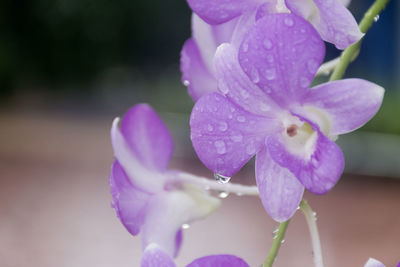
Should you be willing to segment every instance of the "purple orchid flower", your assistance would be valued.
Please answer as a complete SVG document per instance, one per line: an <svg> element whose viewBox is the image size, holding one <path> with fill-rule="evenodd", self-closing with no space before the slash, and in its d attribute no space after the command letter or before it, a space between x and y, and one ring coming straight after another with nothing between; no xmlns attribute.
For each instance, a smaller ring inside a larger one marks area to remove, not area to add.
<svg viewBox="0 0 400 267"><path fill-rule="evenodd" d="M244 267L250 267L244 260L233 255L210 255L195 260L185 267ZM142 259L141 263L141 267L176 267L175 263L170 256L166 253L156 244L152 242L145 250Z"/></svg>
<svg viewBox="0 0 400 267"><path fill-rule="evenodd" d="M218 48L214 62L219 92L207 94L198 100L193 109L190 122L192 143L201 161L210 169L219 175L232 176L251 158L256 154L256 179L263 205L271 217L280 222L287 220L294 214L302 198L304 187L316 194L324 194L334 186L342 174L344 162L341 150L333 141L338 135L350 132L362 126L375 114L380 107L384 91L380 86L361 79L348 79L325 83L310 89L308 89L324 56L325 50L323 42L313 27L301 17L291 14L272 14L259 19L244 37L239 49L230 44L223 44Z"/></svg>
<svg viewBox="0 0 400 267"><path fill-rule="evenodd" d="M363 36L354 18L344 4L348 2L343 0L284 0L286 1L278 0L188 0L188 4L195 13L205 21L212 25L217 25L229 21L249 12L254 12L256 9L259 16L266 13L285 12L291 12L300 16L308 20L317 29L323 40L333 43L339 49L343 49L359 40Z"/></svg>
<svg viewBox="0 0 400 267"><path fill-rule="evenodd" d="M111 137L116 159L112 167L110 178L110 183L113 200L112 205L125 228L133 235L141 234L143 248L153 242L159 244L168 255L176 256L182 240L181 226L205 217L219 206L220 200L211 196L205 191L193 185L182 183L175 179L179 171L167 171L167 166L172 154L173 142L168 129L149 105L139 104L130 109L123 118L118 128L119 118L114 119L111 131Z"/></svg>

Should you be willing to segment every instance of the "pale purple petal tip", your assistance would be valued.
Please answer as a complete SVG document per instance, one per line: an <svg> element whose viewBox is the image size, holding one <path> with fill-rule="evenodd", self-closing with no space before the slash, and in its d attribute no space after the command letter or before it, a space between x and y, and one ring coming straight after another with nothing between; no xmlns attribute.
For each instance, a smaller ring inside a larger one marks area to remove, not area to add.
<svg viewBox="0 0 400 267"><path fill-rule="evenodd" d="M373 258L369 258L369 259L364 266L365 267L385 267L385 265L379 261Z"/></svg>
<svg viewBox="0 0 400 267"><path fill-rule="evenodd" d="M256 7L259 1L255 0L215 0L211 1L207 0L187 0L190 7L194 12L206 22L213 25L223 23L228 21L240 15L245 11L249 10Z"/></svg>
<svg viewBox="0 0 400 267"><path fill-rule="evenodd" d="M196 101L202 96L210 92L217 90L217 84L215 79L206 66L202 58L197 45L193 39L188 39L185 43L181 52L181 60L180 66L182 74L182 81L184 85L188 87L188 91L193 100Z"/></svg>
<svg viewBox="0 0 400 267"><path fill-rule="evenodd" d="M332 43L339 49L344 49L348 46L356 42L362 38L364 34L360 30L355 19L348 9L343 4L340 0L333 0L329 1L323 0L315 0L311 1L307 0L285 0L288 7L292 12L309 20L314 26L325 41Z"/></svg>
<svg viewBox="0 0 400 267"><path fill-rule="evenodd" d="M276 120L251 114L240 107L236 105L220 94L216 93L211 93L199 99L192 111L190 123L191 127L191 139L195 150L201 161L211 170L219 174L227 176L231 176L235 173L252 157L259 151L264 143L264 137L271 132L276 130L278 126Z"/></svg>
<svg viewBox="0 0 400 267"><path fill-rule="evenodd" d="M264 92L282 107L287 107L291 104L296 103L307 91L323 59L325 52L325 48L322 40L312 26L302 18L292 14L275 14L271 15L267 15L257 21L245 36L239 50L239 62L245 72L254 84L258 85Z"/></svg>
<svg viewBox="0 0 400 267"><path fill-rule="evenodd" d="M121 122L120 130L125 140L134 154L147 168L165 172L166 169L173 150L173 141L168 129L162 120L150 106L146 104L138 104L127 111Z"/></svg>
<svg viewBox="0 0 400 267"><path fill-rule="evenodd" d="M150 195L134 187L118 162L116 160L112 166L110 178L110 183L112 198L112 206L115 210L119 219L128 231L133 235L137 235L139 232L144 222L146 216L148 200Z"/></svg>
<svg viewBox="0 0 400 267"><path fill-rule="evenodd" d="M142 257L141 263L141 267L174 267L176 266L171 257L165 252L157 245L157 244L153 243L147 246Z"/></svg>
<svg viewBox="0 0 400 267"><path fill-rule="evenodd" d="M319 85L308 92L308 94L305 98L304 105L307 105L318 108L326 116L330 123L330 132L334 135L342 134L350 132L360 127L373 117L379 109L383 100L384 90L383 88L373 83L359 79L345 79L343 80L335 81Z"/></svg>
<svg viewBox="0 0 400 267"><path fill-rule="evenodd" d="M342 151L335 143L327 138L324 134L320 132L319 128L309 121L308 121L314 132L300 153L291 152L290 143L280 134L271 135L267 140L267 147L273 160L281 166L289 169L309 191L315 194L324 194L331 190L340 178L344 167L344 160Z"/></svg>
<svg viewBox="0 0 400 267"><path fill-rule="evenodd" d="M209 255L211 256L206 256L195 260L191 263L186 266L187 267L249 267L249 265L242 259L236 256L232 255Z"/></svg>
<svg viewBox="0 0 400 267"><path fill-rule="evenodd" d="M269 155L268 151L265 148L258 153L257 152L256 161L256 180L262 202L265 209L270 216L275 220L279 222L284 222L291 218L296 211L302 198L304 190L304 187L292 173L287 169L276 164Z"/></svg>

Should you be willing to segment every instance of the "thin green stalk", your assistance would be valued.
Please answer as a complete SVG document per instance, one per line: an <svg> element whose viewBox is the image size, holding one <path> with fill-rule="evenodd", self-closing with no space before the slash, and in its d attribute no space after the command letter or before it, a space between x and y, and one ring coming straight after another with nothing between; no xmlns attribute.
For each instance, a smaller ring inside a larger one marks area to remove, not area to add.
<svg viewBox="0 0 400 267"><path fill-rule="evenodd" d="M279 224L278 230L275 236L274 235L274 240L267 257L263 265L263 267L271 267L273 264L277 255L281 245L283 242L286 231L290 220L288 220Z"/></svg>
<svg viewBox="0 0 400 267"><path fill-rule="evenodd" d="M341 55L339 64L336 67L330 78L330 82L331 81L337 80L342 78L350 62L354 60L358 55L360 48L362 39L356 43L350 46L343 51ZM390 0L376 0L372 6L368 10L365 14L359 25L359 27L362 33L366 33L372 25L374 23L375 19L386 6Z"/></svg>

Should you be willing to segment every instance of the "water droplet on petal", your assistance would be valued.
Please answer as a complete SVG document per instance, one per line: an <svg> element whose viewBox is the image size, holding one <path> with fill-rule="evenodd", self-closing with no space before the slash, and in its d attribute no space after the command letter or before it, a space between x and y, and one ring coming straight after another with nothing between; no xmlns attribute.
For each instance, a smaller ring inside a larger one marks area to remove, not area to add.
<svg viewBox="0 0 400 267"><path fill-rule="evenodd" d="M300 86L303 88L307 88L309 86L310 82L306 77L301 77L300 80Z"/></svg>
<svg viewBox="0 0 400 267"><path fill-rule="evenodd" d="M258 83L260 81L260 77L257 69L255 68L254 67L251 71L250 76L251 76L251 80L255 83Z"/></svg>
<svg viewBox="0 0 400 267"><path fill-rule="evenodd" d="M245 99L247 99L249 96L249 94L247 90L243 89L242 88L241 93L242 97Z"/></svg>
<svg viewBox="0 0 400 267"><path fill-rule="evenodd" d="M214 177L216 181L222 184L225 184L229 182L231 178L232 177L222 175L217 173L214 173Z"/></svg>
<svg viewBox="0 0 400 267"><path fill-rule="evenodd" d="M207 127L208 131L211 131L209 132L213 131L214 128L213 127L211 124L208 124Z"/></svg>
<svg viewBox="0 0 400 267"><path fill-rule="evenodd" d="M266 69L265 72L265 78L268 80L274 80L276 76L276 72L274 68L270 68L272 69Z"/></svg>
<svg viewBox="0 0 400 267"><path fill-rule="evenodd" d="M190 225L188 224L183 224L182 227L182 229L189 229L190 227Z"/></svg>
<svg viewBox="0 0 400 267"><path fill-rule="evenodd" d="M266 105L268 104L262 103L261 102L260 107L261 111L266 112L270 110L270 106Z"/></svg>
<svg viewBox="0 0 400 267"><path fill-rule="evenodd" d="M227 198L229 195L229 193L225 191L221 191L218 193L218 197L222 199Z"/></svg>
<svg viewBox="0 0 400 267"><path fill-rule="evenodd" d="M246 147L246 152L248 155L252 155L255 154L256 150L254 144L251 144Z"/></svg>
<svg viewBox="0 0 400 267"><path fill-rule="evenodd" d="M190 85L190 81L188 80L184 80L183 82L184 86L189 86Z"/></svg>
<svg viewBox="0 0 400 267"><path fill-rule="evenodd" d="M241 142L243 140L243 136L239 134L238 135L234 135L230 137L232 141L237 142Z"/></svg>
<svg viewBox="0 0 400 267"><path fill-rule="evenodd" d="M294 25L294 21L290 18L289 19L288 17L284 19L285 26L286 25L290 27Z"/></svg>
<svg viewBox="0 0 400 267"><path fill-rule="evenodd" d="M273 45L271 40L269 38L265 38L267 39L264 39L263 44L264 48L268 49L268 50L272 48Z"/></svg>
<svg viewBox="0 0 400 267"><path fill-rule="evenodd" d="M315 74L318 69L318 62L316 60L312 59L307 62L307 67L309 71L311 74Z"/></svg>
<svg viewBox="0 0 400 267"><path fill-rule="evenodd" d="M377 22L378 21L380 17L379 14L374 17L374 22Z"/></svg>
<svg viewBox="0 0 400 267"><path fill-rule="evenodd" d="M245 122L246 120L247 119L243 116L238 116L237 119L237 121L241 122Z"/></svg>
<svg viewBox="0 0 400 267"><path fill-rule="evenodd" d="M228 128L228 124L225 122L220 122L219 129L221 131L226 131Z"/></svg>
<svg viewBox="0 0 400 267"><path fill-rule="evenodd" d="M215 141L214 144L214 145L216 149L218 154L225 154L226 152L226 147L224 141L220 140L219 141Z"/></svg>
<svg viewBox="0 0 400 267"><path fill-rule="evenodd" d="M226 94L229 92L229 88L224 80L223 81L222 79L218 81L218 87L221 93L225 95Z"/></svg>
<svg viewBox="0 0 400 267"><path fill-rule="evenodd" d="M269 63L273 63L274 62L274 58L272 54L267 54L266 58Z"/></svg>
<svg viewBox="0 0 400 267"><path fill-rule="evenodd" d="M242 50L243 52L247 52L249 47L248 43L246 41L244 44L243 42Z"/></svg>

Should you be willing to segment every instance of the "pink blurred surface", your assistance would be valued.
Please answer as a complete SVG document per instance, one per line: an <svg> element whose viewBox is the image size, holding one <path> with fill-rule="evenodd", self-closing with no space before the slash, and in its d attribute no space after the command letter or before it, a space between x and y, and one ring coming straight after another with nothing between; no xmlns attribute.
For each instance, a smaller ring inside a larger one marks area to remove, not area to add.
<svg viewBox="0 0 400 267"><path fill-rule="evenodd" d="M49 267L114 266L125 267L139 266L141 254L140 238L130 236L116 217L110 206L108 179L110 165L113 160L109 137L110 118L92 120L86 119L72 119L64 117L5 114L0 114L1 127L0 136L0 212L0 266L9 267L32 266ZM395 266L400 259L400 180L377 177L368 177L345 175L334 189L324 197L306 194L306 198L317 213L325 262L325 266L362 266L369 257L377 258L388 266ZM184 243L177 261L178 266L184 266L195 258L209 254L228 253L241 256L253 266L259 266L263 261L272 242L272 232L277 224L267 216L258 198L229 196L218 211L205 220L197 222L184 232ZM291 221L285 241L274 266L312 266L312 252L308 230L303 216L298 212ZM205 176L212 176L199 162L175 158L171 165ZM237 183L252 183L252 172L247 168L231 180Z"/></svg>

